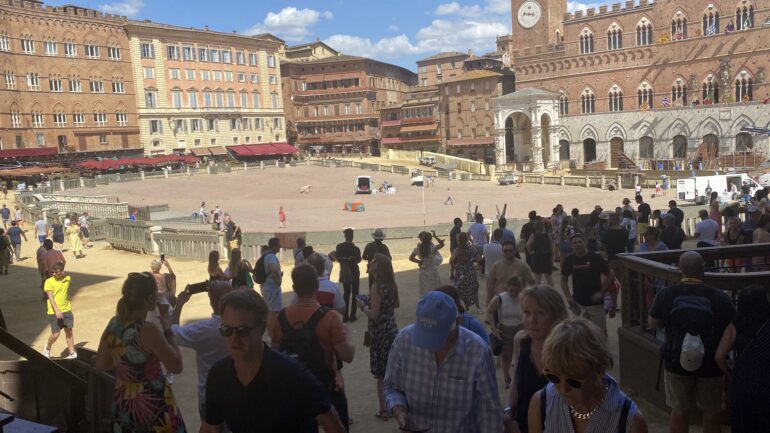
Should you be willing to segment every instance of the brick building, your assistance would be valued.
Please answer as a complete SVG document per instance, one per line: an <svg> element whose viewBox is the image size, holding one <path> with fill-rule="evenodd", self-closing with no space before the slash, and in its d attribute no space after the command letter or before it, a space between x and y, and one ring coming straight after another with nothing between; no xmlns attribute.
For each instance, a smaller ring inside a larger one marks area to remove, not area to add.
<svg viewBox="0 0 770 433"><path fill-rule="evenodd" d="M290 124L290 142L303 149L310 148L314 150L356 152L378 154L380 135L380 108L400 103L408 87L417 85L417 76L404 68L366 58L346 55L339 55L326 58L298 63L287 62L282 65L283 88L287 119Z"/></svg>
<svg viewBox="0 0 770 433"><path fill-rule="evenodd" d="M649 1L635 0L570 14L566 13L566 0L512 0L512 34L497 39L498 48L510 54L517 89L537 88L556 93L557 112L548 115L548 130L536 135L553 137L544 153L545 164L570 159L581 165L594 160L612 167L656 166L658 162L685 164L698 161L715 161L734 152L768 154L768 137L747 135L741 127L770 127L770 105L764 104L770 92L766 79L770 58L770 28L764 24L770 15L770 0ZM515 149L510 127L500 126L498 132L498 148ZM524 162L520 153L509 151L501 163L512 164ZM537 128L542 119L533 117L529 122Z"/></svg>
<svg viewBox="0 0 770 433"><path fill-rule="evenodd" d="M45 147L47 154L93 154L105 155L141 153L135 96L136 91L131 66L128 39L123 27L125 18L75 6L50 7L33 0L3 0L0 4L0 69L4 77L0 86L0 149L12 150L15 156L26 157L25 148L34 153Z"/></svg>
<svg viewBox="0 0 770 433"><path fill-rule="evenodd" d="M405 150L415 150L435 152L443 151L440 127L441 122L439 106L440 99L437 86L413 86L406 92L403 102L382 107L380 111L381 135L381 147Z"/></svg>
<svg viewBox="0 0 770 433"><path fill-rule="evenodd" d="M468 54L457 52L442 52L417 61L418 75L418 82L420 86L435 86L448 79L454 78L462 74L464 61L469 58Z"/></svg>
<svg viewBox="0 0 770 433"><path fill-rule="evenodd" d="M282 62L294 62L294 63L311 61L339 55L340 53L331 47L318 39L314 42L290 46L285 46L280 53Z"/></svg>
<svg viewBox="0 0 770 433"><path fill-rule="evenodd" d="M197 156L226 155L225 146L265 143L278 143L286 141L279 52L283 45L283 41L269 34L250 36L180 27L143 21L129 21L125 27L130 40L133 76L138 88L136 96L142 145L146 154L192 153Z"/></svg>

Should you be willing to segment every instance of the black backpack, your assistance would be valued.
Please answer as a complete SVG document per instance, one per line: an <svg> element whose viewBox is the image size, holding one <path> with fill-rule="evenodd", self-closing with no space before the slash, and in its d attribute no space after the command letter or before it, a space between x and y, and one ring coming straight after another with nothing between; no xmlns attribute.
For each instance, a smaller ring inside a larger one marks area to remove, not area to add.
<svg viewBox="0 0 770 433"><path fill-rule="evenodd" d="M713 356L713 351L722 335L717 335L715 323L716 318L713 310L712 301L709 297L695 294L680 294L673 297L672 310L667 320L665 354L667 360L674 373L685 374L692 374L692 371L686 370L680 363L684 340L687 335L702 339L702 346L713 349L704 355L704 359L708 356Z"/></svg>
<svg viewBox="0 0 770 433"><path fill-rule="evenodd" d="M271 252L269 252L264 254L259 258L254 267L253 272L253 279L254 283L259 284L264 284L267 279L268 275L265 265L265 257L269 254L275 254Z"/></svg>
<svg viewBox="0 0 770 433"><path fill-rule="evenodd" d="M300 328L295 328L291 326L286 317L285 309L280 312L278 316L279 323L283 334L279 350L290 357L298 361L308 368L308 370L318 378L324 386L329 387L333 384L333 374L325 360L325 352L315 331L316 326L329 310L328 308L322 306L318 308L304 325Z"/></svg>

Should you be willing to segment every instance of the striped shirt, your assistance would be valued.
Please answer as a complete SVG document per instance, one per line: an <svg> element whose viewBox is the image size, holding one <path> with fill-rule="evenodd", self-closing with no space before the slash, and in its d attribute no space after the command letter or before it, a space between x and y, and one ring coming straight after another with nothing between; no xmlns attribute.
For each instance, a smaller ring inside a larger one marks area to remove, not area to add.
<svg viewBox="0 0 770 433"><path fill-rule="evenodd" d="M585 433L608 433L617 432L623 406L626 397L613 377L605 374L604 381L608 388L607 393L601 406L593 415L590 420ZM550 383L544 388L547 396L545 427L543 433L572 433L573 429L569 406L552 384ZM625 433L630 433L632 422L638 410L635 402L631 402L628 413L625 428Z"/></svg>
<svg viewBox="0 0 770 433"><path fill-rule="evenodd" d="M418 427L428 428L431 433L499 433L503 430L502 415L492 354L487 344L475 333L459 327L459 335L456 343L440 366L437 365L434 353L416 346L411 341L413 325L409 325L400 331L391 348L384 381L384 395L389 412L397 405L405 406Z"/></svg>

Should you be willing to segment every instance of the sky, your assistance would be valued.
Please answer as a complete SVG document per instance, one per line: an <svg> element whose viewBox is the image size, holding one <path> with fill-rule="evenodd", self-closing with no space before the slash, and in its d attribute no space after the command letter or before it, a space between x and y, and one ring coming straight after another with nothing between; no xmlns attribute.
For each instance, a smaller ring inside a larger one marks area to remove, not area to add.
<svg viewBox="0 0 770 433"><path fill-rule="evenodd" d="M416 72L416 61L442 51L466 52L469 48L479 55L496 50L496 36L511 33L511 0L385 0L381 1L363 0L220 0L216 1L190 0L115 0L48 0L47 5L74 4L139 20L149 19L155 22L202 29L206 25L213 30L226 32L235 31L242 34L272 33L292 45L319 39L344 54L363 56L395 64ZM582 1L567 1L569 10L573 11L621 1L619 0L587 0Z"/></svg>

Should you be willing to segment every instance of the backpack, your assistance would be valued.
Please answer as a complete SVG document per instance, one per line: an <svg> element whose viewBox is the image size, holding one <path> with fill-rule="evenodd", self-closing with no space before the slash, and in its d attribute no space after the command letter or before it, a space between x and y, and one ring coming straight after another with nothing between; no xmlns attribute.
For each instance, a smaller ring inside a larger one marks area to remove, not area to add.
<svg viewBox="0 0 770 433"><path fill-rule="evenodd" d="M271 252L269 252L264 254L259 258L254 267L253 272L253 282L259 284L263 284L266 282L268 275L265 265L265 257L269 254L275 254Z"/></svg>
<svg viewBox="0 0 770 433"><path fill-rule="evenodd" d="M329 310L328 308L322 306L318 308L308 320L301 328L295 328L291 326L286 317L285 309L280 312L278 316L279 323L283 334L280 346L279 351L298 361L302 364L321 381L324 386L330 387L333 383L333 376L331 371L325 360L325 352L315 331L316 327L320 321Z"/></svg>
<svg viewBox="0 0 770 433"><path fill-rule="evenodd" d="M702 366L705 353L705 348L707 344L714 348L719 338L714 325L715 319L711 299L707 297L687 294L673 297L673 307L668 319L666 352L670 366L674 368L675 372L686 374L695 372Z"/></svg>

